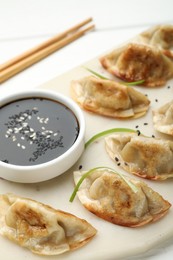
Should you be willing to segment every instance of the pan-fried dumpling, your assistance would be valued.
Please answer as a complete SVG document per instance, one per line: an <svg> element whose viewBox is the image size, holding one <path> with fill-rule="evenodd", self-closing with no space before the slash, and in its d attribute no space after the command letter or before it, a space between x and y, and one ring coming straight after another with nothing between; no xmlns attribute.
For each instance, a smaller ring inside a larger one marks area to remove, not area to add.
<svg viewBox="0 0 173 260"><path fill-rule="evenodd" d="M84 109L102 115L116 118L139 117L143 115L147 112L150 102L147 97L143 94L135 90L134 88L126 86L114 81L100 79L93 76L89 76L84 78L80 80L72 81L71 86L71 91L73 99Z"/></svg>
<svg viewBox="0 0 173 260"><path fill-rule="evenodd" d="M130 227L138 227L157 220L164 216L167 212L171 205L168 201L164 200L163 197L149 187L144 183L140 181L136 180L128 179L127 177L114 173L108 168L101 169L97 169L90 174L83 182L79 188L77 193L78 197L81 202L89 211L93 213L99 217L104 219L115 224ZM77 183L80 178L85 172L76 171L74 174L75 183Z"/></svg>
<svg viewBox="0 0 173 260"><path fill-rule="evenodd" d="M123 168L129 172L143 178L154 180L163 180L168 178L173 177L173 142L168 140L164 140L135 135L137 134L126 133L128 134L117 134L111 135L105 138L106 145L106 149L110 157L115 161Z"/></svg>
<svg viewBox="0 0 173 260"><path fill-rule="evenodd" d="M82 246L86 243L96 234L96 230L86 221L68 213L62 211L56 210L48 206L33 200L19 197L12 194L6 194L0 196L0 234L19 244L20 245L29 249L34 253L42 255L54 255L63 253L67 251L75 249Z"/></svg>
<svg viewBox="0 0 173 260"><path fill-rule="evenodd" d="M134 43L130 43L118 49L117 49L101 58L100 61L104 68L114 75L126 81L132 81L145 80L144 85L148 87L154 87L164 85L167 80L173 77L173 64L172 60L163 54L162 51L155 47L143 44Z"/></svg>
<svg viewBox="0 0 173 260"><path fill-rule="evenodd" d="M153 110L153 121L154 127L157 131L168 134L173 136L173 100L167 103L163 106L158 109Z"/></svg>
<svg viewBox="0 0 173 260"><path fill-rule="evenodd" d="M144 32L139 35L138 40L142 42L156 47L159 48L164 51L164 54L171 57L173 56L173 26L171 25L157 25L159 26L155 26Z"/></svg>

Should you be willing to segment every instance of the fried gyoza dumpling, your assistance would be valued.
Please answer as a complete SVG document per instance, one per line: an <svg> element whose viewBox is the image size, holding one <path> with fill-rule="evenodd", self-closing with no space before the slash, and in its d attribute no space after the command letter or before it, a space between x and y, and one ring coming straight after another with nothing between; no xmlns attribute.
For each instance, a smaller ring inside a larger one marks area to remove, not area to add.
<svg viewBox="0 0 173 260"><path fill-rule="evenodd" d="M167 212L171 205L168 201L164 200L159 194L150 188L144 183L140 181L129 179L127 177L117 174L106 167L102 169L97 169L90 174L83 182L79 188L77 193L78 197L81 202L89 211L93 213L99 217L104 219L115 224L130 227L135 227L142 226L146 224L157 220L164 216ZM80 178L84 173L79 171L74 173L75 184Z"/></svg>
<svg viewBox="0 0 173 260"><path fill-rule="evenodd" d="M128 87L117 82L109 80L104 80L93 76L89 76L77 81L72 81L71 86L71 91L73 99L84 109L101 115L117 118L121 118L138 117L143 116L147 112L150 102L147 97L143 94L137 91L133 87Z"/></svg>
<svg viewBox="0 0 173 260"><path fill-rule="evenodd" d="M144 85L148 87L154 87L164 85L167 80L173 77L173 64L172 60L163 54L162 51L155 47L142 44L134 43L130 43L118 49L117 49L103 57L100 60L104 68L114 75L126 81L132 81L145 80Z"/></svg>
<svg viewBox="0 0 173 260"><path fill-rule="evenodd" d="M168 178L173 177L173 142L168 140L164 140L153 138L145 137L140 135L139 137L137 134L125 133L127 134L117 134L111 135L105 138L106 144L106 149L110 157L115 161L117 161L119 165L129 172L143 178L155 180L163 180Z"/></svg>
<svg viewBox="0 0 173 260"><path fill-rule="evenodd" d="M168 134L173 136L173 100L163 106L158 109L153 110L153 119L154 127L157 131Z"/></svg>
<svg viewBox="0 0 173 260"><path fill-rule="evenodd" d="M163 50L164 54L171 57L173 56L173 26L171 25L157 25L159 26L155 26L144 32L139 35L138 40L144 43L154 46Z"/></svg>
<svg viewBox="0 0 173 260"><path fill-rule="evenodd" d="M63 253L67 251L75 249L82 246L86 243L96 234L96 230L86 221L68 213L62 211L56 210L50 207L39 202L24 198L19 197L12 194L6 194L0 196L0 233L4 236L24 247L28 248L34 253L42 255L54 255Z"/></svg>

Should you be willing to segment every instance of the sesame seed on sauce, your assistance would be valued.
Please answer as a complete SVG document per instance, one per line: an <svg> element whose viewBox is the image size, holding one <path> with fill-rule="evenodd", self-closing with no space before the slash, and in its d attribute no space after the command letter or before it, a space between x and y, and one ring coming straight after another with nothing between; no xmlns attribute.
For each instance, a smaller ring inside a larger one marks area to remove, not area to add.
<svg viewBox="0 0 173 260"><path fill-rule="evenodd" d="M79 127L77 119L71 110L66 108L66 106L53 100L36 98L29 98L15 101L1 107L0 110L0 139L1 143L0 152L0 160L11 164L22 165L34 165L46 162L58 157L71 147L78 135L79 131ZM5 145L6 149L2 149Z"/></svg>

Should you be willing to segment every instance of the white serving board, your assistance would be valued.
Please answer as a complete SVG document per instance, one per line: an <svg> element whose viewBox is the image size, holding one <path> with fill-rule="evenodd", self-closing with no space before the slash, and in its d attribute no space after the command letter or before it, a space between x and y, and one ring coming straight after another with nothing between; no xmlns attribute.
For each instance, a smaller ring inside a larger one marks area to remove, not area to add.
<svg viewBox="0 0 173 260"><path fill-rule="evenodd" d="M14 255L17 260L27 259L32 260L48 259L75 260L81 259L84 260L113 260L141 255L145 254L149 250L160 245L165 241L173 236L173 227L172 223L173 215L173 207L170 209L168 214L162 219L155 223L149 224L140 228L127 228L112 224L97 217L85 209L76 197L73 203L68 202L74 187L73 176L73 170L78 170L80 164L83 166L83 170L88 170L97 166L108 166L113 167L118 171L130 175L114 164L105 151L104 146L104 142L101 138L97 143L91 145L84 153L80 159L72 169L60 176L51 180L45 182L34 184L22 184L14 183L4 180L0 180L0 193L13 192L21 196L28 197L50 205L54 207L71 213L81 218L85 219L95 227L98 231L97 235L85 246L75 251L52 257L43 257L32 254L29 250L22 248L8 240L0 236L1 254L4 260L11 259ZM140 91L147 94L151 102L149 110L145 116L139 119L121 120L103 117L89 112L84 112L86 123L86 140L98 132L112 128L125 127L135 129L138 124L140 132L151 137L153 134L157 137L172 139L165 135L155 132L153 128L152 119L152 109L159 107L172 99L173 89L173 81L169 81L164 87L150 89L143 87L135 87ZM40 87L59 92L70 97L70 82L75 79L79 79L90 74L83 66L87 67L107 76L111 77L101 66L97 57L87 63L68 72L46 83ZM162 182L146 181L148 185L161 194L166 199L173 204L173 178ZM148 126L143 124L148 122Z"/></svg>

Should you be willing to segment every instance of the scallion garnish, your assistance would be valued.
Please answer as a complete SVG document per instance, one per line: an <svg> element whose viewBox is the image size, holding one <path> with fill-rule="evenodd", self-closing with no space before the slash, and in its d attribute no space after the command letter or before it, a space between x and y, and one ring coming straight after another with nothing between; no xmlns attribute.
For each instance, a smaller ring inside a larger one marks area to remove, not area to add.
<svg viewBox="0 0 173 260"><path fill-rule="evenodd" d="M144 80L138 80L140 81L128 82L123 82L122 84L129 86L134 86L142 84L146 81ZM121 83L120 81L119 83Z"/></svg>
<svg viewBox="0 0 173 260"><path fill-rule="evenodd" d="M111 168L107 167L98 167L94 168L90 170L83 174L76 185L72 194L69 200L70 202L74 202L73 201L78 191L80 186L84 180L86 178L95 171L100 170L107 170L112 173L114 174L118 174L127 184L133 191L134 192L136 193L138 190L138 188L130 181L125 178L122 174L118 173Z"/></svg>
<svg viewBox="0 0 173 260"><path fill-rule="evenodd" d="M102 79L109 80L111 80L109 78L105 77L102 75L86 67L84 67L84 68L96 76Z"/></svg>
<svg viewBox="0 0 173 260"><path fill-rule="evenodd" d="M128 86L134 86L139 85L145 82L145 80L138 80L140 81L128 82L123 82L125 81L121 82L117 82L120 84L122 84ZM110 80L110 79L100 74L99 73L92 70L86 67L84 67L84 68L96 76L102 79L106 80Z"/></svg>
<svg viewBox="0 0 173 260"><path fill-rule="evenodd" d="M137 131L132 129L126 128L111 128L113 129L109 129L102 132L99 132L99 133L95 135L91 138L85 143L85 148L87 148L91 143L95 141L99 138L112 133L119 132L130 132L137 133Z"/></svg>

